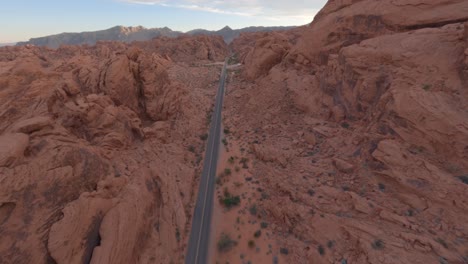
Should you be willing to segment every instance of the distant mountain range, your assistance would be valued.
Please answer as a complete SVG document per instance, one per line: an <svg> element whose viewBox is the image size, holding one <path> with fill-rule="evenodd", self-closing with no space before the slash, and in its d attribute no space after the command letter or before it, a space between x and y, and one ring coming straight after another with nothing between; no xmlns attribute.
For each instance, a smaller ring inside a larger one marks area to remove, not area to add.
<svg viewBox="0 0 468 264"><path fill-rule="evenodd" d="M194 35L219 35L223 37L226 43L230 43L242 33L249 32L266 32L275 31L286 30L294 28L295 27L248 27L240 29L235 30L231 29L228 25L222 29L217 31L210 31L202 29L198 29L187 32L187 34Z"/></svg>
<svg viewBox="0 0 468 264"><path fill-rule="evenodd" d="M141 26L133 27L116 26L106 30L90 32L72 33L65 33L37 38L33 38L25 42L18 42L16 45L20 46L30 44L38 46L46 46L52 48L57 48L63 45L80 45L84 44L93 45L100 41L120 41L124 42L145 41L161 36L168 37L177 37L184 34L193 35L218 35L223 37L226 43L230 43L235 38L244 32L256 32L286 30L294 27L250 27L234 30L227 26L218 31L210 31L202 29L193 30L186 33L178 31L174 31L167 27L161 28L154 28L148 29Z"/></svg>
<svg viewBox="0 0 468 264"><path fill-rule="evenodd" d="M17 44L15 43L0 43L0 47L9 46L13 46Z"/></svg>
<svg viewBox="0 0 468 264"><path fill-rule="evenodd" d="M65 33L37 38L33 38L26 42L19 42L16 44L20 46L23 45L32 44L38 46L47 46L53 48L57 48L61 45L80 45L84 44L93 45L97 42L106 40L109 41L117 41L128 42L149 40L153 38L161 36L176 37L183 33L173 31L167 27L161 28L147 29L141 26L135 27L129 27L117 26L109 29L91 32L71 33Z"/></svg>

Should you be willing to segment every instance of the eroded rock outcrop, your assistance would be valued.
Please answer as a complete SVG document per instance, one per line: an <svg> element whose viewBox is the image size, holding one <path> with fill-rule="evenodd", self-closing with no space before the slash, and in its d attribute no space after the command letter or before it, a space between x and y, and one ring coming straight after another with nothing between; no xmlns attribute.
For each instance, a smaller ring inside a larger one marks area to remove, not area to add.
<svg viewBox="0 0 468 264"><path fill-rule="evenodd" d="M135 43L135 45L149 51L156 52L161 55L175 61L182 62L207 61L223 61L228 54L228 50L226 44L221 36L205 36L181 36L177 38L170 38L164 37L153 39L152 41Z"/></svg>
<svg viewBox="0 0 468 264"><path fill-rule="evenodd" d="M140 263L181 261L191 215L196 172L201 166L199 162L204 143L198 136L207 132L206 114L211 106L213 91L205 84L217 82L220 68L193 67L176 64L160 53L121 43L102 42L93 47L63 46L56 50L31 46L1 48L0 56L0 170L0 263ZM218 45L218 38L203 37L205 45ZM197 147L194 153L187 151L189 145ZM202 83L191 77L206 78ZM195 45L196 40L185 40Z"/></svg>
<svg viewBox="0 0 468 264"><path fill-rule="evenodd" d="M345 0L335 0L328 2L302 36L298 44L293 50L289 58L294 59L301 55L316 63L324 64L329 53L335 53L343 47L358 43L363 40L383 35L414 30L422 28L434 28L449 24L459 23L468 20L466 1L461 0L441 1L419 0L403 1L382 1L378 2L370 0L349 1Z"/></svg>
<svg viewBox="0 0 468 264"><path fill-rule="evenodd" d="M244 60L246 67L246 72L247 78L253 80L259 77L268 73L270 69L282 61L283 57L288 51L290 47L288 39L284 36L279 33L265 33L264 35L256 40L255 45L251 51L247 54Z"/></svg>
<svg viewBox="0 0 468 264"><path fill-rule="evenodd" d="M456 263L466 263L468 245L465 241L468 202L465 197L468 189L465 176L468 170L468 133L466 65L468 1L368 1L357 1L329 1L310 26L303 29L296 44L292 43L287 54L261 77L254 78L255 82L241 79L235 84L227 103L232 117L227 122L233 133L256 149L278 149L293 155L284 169L279 159L267 158L255 151L249 157L255 160L251 173L261 182L262 197L272 197L257 205L267 212L266 220L274 223L273 231L289 250L289 263L305 263L312 258L314 263ZM244 63L247 77L253 67L263 62L262 56L255 56L252 48L248 52L254 61ZM313 131L314 137L309 139L302 131ZM296 239L281 238L285 232Z"/></svg>

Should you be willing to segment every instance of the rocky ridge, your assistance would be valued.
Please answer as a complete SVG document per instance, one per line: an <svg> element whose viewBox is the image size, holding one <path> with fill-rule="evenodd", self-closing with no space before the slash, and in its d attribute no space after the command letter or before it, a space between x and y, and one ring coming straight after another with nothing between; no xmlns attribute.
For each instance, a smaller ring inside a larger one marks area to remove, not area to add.
<svg viewBox="0 0 468 264"><path fill-rule="evenodd" d="M265 212L264 220L270 222L281 246L289 249L288 262L293 263L463 263L468 262L467 226L468 120L467 62L468 2L459 0L441 1L416 0L412 1L346 1L330 0L309 27L300 28L299 37L288 38L287 34L266 34L250 42L239 39L231 44L245 65L241 75L232 76L233 87L227 100L227 124L242 147L250 150L250 158L254 160L251 172L258 181L263 199L256 205Z"/></svg>
<svg viewBox="0 0 468 264"><path fill-rule="evenodd" d="M185 33L178 31L174 31L167 27L161 28L146 28L141 26L131 27L117 26L109 29L96 31L76 33L64 33L48 36L30 39L29 41L15 43L19 46L29 45L44 46L51 48L58 48L63 45L94 45L100 41L117 41L126 43L130 43L136 41L149 41L159 37L174 38L182 36L221 36L226 43L230 43L234 39L244 32L259 32L282 31L290 29L295 27L250 27L234 30L227 26L220 30L216 31L202 30L204 29L193 30ZM12 44L4 44L8 45Z"/></svg>
<svg viewBox="0 0 468 264"><path fill-rule="evenodd" d="M210 110L220 69L216 67L191 67L155 50L109 41L92 47L65 46L55 50L38 47L9 47L0 49L0 124L0 233L3 238L0 242L0 263L148 263L156 260L166 263L181 260L191 216L194 194L204 143L199 137L207 131L206 115ZM198 48L217 47L213 52L219 56L227 53L227 46L216 46L218 39L208 37L198 41ZM210 62L208 54L185 48L182 43L179 48L198 61Z"/></svg>
<svg viewBox="0 0 468 264"><path fill-rule="evenodd" d="M176 37L182 34L182 32L174 31L166 27L162 28L154 28L148 29L141 26L133 27L116 26L109 29L97 31L76 33L64 33L48 36L30 39L29 41L16 43L18 46L31 45L42 46L46 46L50 48L57 48L63 45L94 45L99 41L119 41L127 43L135 41L143 41L150 40L157 37Z"/></svg>

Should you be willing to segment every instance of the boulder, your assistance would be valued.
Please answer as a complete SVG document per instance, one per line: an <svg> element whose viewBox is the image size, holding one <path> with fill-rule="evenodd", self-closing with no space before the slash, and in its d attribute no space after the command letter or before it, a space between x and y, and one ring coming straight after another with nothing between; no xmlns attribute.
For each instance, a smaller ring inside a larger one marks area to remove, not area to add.
<svg viewBox="0 0 468 264"><path fill-rule="evenodd" d="M333 160L333 165L341 172L346 173L350 173L354 171L355 170L355 166L348 162L341 159L336 158L334 159Z"/></svg>

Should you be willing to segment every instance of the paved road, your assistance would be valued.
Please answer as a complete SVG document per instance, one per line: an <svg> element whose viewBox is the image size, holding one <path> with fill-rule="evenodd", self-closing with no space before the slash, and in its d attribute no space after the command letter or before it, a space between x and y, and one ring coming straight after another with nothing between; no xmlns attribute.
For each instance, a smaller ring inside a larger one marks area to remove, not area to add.
<svg viewBox="0 0 468 264"><path fill-rule="evenodd" d="M215 181L219 149L220 147L220 139L223 99L224 101L226 73L226 61L221 74L220 82L210 128L203 170L200 183L197 201L195 206L190 237L185 262L187 264L206 264L207 262L210 233L210 228L213 203Z"/></svg>

